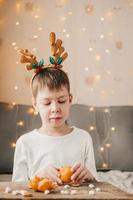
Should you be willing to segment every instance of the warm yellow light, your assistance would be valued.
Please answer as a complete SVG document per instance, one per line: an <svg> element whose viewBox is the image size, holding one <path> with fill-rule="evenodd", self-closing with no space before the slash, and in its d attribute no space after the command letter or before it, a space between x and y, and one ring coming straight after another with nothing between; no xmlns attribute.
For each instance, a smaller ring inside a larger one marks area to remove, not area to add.
<svg viewBox="0 0 133 200"><path fill-rule="evenodd" d="M68 15L72 15L72 11L70 11L69 10Z"/></svg>
<svg viewBox="0 0 133 200"><path fill-rule="evenodd" d="M70 36L70 34L66 34L66 37L69 38Z"/></svg>
<svg viewBox="0 0 133 200"><path fill-rule="evenodd" d="M94 107L90 107L89 110L89 111L93 112L91 111L94 111Z"/></svg>
<svg viewBox="0 0 133 200"><path fill-rule="evenodd" d="M115 127L111 127L111 130L114 131L117 129Z"/></svg>
<svg viewBox="0 0 133 200"><path fill-rule="evenodd" d="M83 26L82 31L86 31L86 28L84 27Z"/></svg>
<svg viewBox="0 0 133 200"><path fill-rule="evenodd" d="M94 130L96 128L93 126L91 126L89 127L90 131Z"/></svg>
<svg viewBox="0 0 133 200"><path fill-rule="evenodd" d="M104 109L105 114L106 113L109 113L109 109L105 108L107 109Z"/></svg>
<svg viewBox="0 0 133 200"><path fill-rule="evenodd" d="M34 35L33 38L36 39L39 37L36 35Z"/></svg>
<svg viewBox="0 0 133 200"><path fill-rule="evenodd" d="M66 29L63 29L62 32L65 33L66 33Z"/></svg>
<svg viewBox="0 0 133 200"><path fill-rule="evenodd" d="M85 71L88 71L90 69L87 67L85 67Z"/></svg>
<svg viewBox="0 0 133 200"><path fill-rule="evenodd" d="M95 78L97 81L101 79L101 75L100 74L96 74L98 75L95 75Z"/></svg>
<svg viewBox="0 0 133 200"><path fill-rule="evenodd" d="M103 162L105 163L102 163L102 168L108 168L108 167L107 163Z"/></svg>
<svg viewBox="0 0 133 200"><path fill-rule="evenodd" d="M110 53L110 50L108 49L105 50L106 53Z"/></svg>
<svg viewBox="0 0 133 200"><path fill-rule="evenodd" d="M110 73L112 72L108 70L106 71L108 75L112 74Z"/></svg>
<svg viewBox="0 0 133 200"><path fill-rule="evenodd" d="M12 102L12 105L15 106L17 104L14 102Z"/></svg>
<svg viewBox="0 0 133 200"><path fill-rule="evenodd" d="M106 143L105 145L108 149L109 147L110 149L111 145L110 143Z"/></svg>
<svg viewBox="0 0 133 200"><path fill-rule="evenodd" d="M114 34L111 32L109 32L108 35L111 36Z"/></svg>
<svg viewBox="0 0 133 200"><path fill-rule="evenodd" d="M38 111L35 110L34 113L35 116L38 115Z"/></svg>
<svg viewBox="0 0 133 200"><path fill-rule="evenodd" d="M100 61L101 60L101 56L100 55L96 55L95 57L97 61Z"/></svg>
<svg viewBox="0 0 133 200"><path fill-rule="evenodd" d="M104 35L102 34L101 33L100 38L104 38Z"/></svg>
<svg viewBox="0 0 133 200"><path fill-rule="evenodd" d="M36 52L36 48L31 49L35 52Z"/></svg>
<svg viewBox="0 0 133 200"><path fill-rule="evenodd" d="M41 27L38 28L39 32L40 31L44 29Z"/></svg>
<svg viewBox="0 0 133 200"><path fill-rule="evenodd" d="M16 147L16 143L14 142L12 142L11 145L12 148L15 148Z"/></svg>
<svg viewBox="0 0 133 200"><path fill-rule="evenodd" d="M104 17L101 17L100 20L103 21L105 20Z"/></svg>
<svg viewBox="0 0 133 200"><path fill-rule="evenodd" d="M14 90L18 90L18 86L16 86L18 85L14 86Z"/></svg>
<svg viewBox="0 0 133 200"><path fill-rule="evenodd" d="M24 122L22 121L20 121L18 122L17 123L18 126L23 126L24 124Z"/></svg>
<svg viewBox="0 0 133 200"><path fill-rule="evenodd" d="M104 147L100 147L100 151L103 152L105 150Z"/></svg>
<svg viewBox="0 0 133 200"><path fill-rule="evenodd" d="M15 46L16 44L16 42L12 42L12 46Z"/></svg>
<svg viewBox="0 0 133 200"><path fill-rule="evenodd" d="M33 114L35 112L34 108L29 108L27 111L28 114Z"/></svg>
<svg viewBox="0 0 133 200"><path fill-rule="evenodd" d="M89 49L90 52L94 50L93 49L91 46Z"/></svg>
<svg viewBox="0 0 133 200"><path fill-rule="evenodd" d="M17 20L16 25L17 26L20 24Z"/></svg>
<svg viewBox="0 0 133 200"><path fill-rule="evenodd" d="M40 17L37 15L35 15L34 18L38 19Z"/></svg>
<svg viewBox="0 0 133 200"><path fill-rule="evenodd" d="M104 89L103 91L102 89L101 94L105 94L106 93Z"/></svg>

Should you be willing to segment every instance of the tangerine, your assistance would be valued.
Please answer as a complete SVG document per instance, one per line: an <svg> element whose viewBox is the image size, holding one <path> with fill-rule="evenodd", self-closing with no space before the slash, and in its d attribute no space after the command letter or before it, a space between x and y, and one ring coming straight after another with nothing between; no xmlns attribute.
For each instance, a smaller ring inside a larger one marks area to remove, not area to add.
<svg viewBox="0 0 133 200"><path fill-rule="evenodd" d="M71 177L73 173L72 172L72 168L69 166L65 166L67 167L62 167L60 170L60 176L61 180L65 183L67 183L71 182Z"/></svg>

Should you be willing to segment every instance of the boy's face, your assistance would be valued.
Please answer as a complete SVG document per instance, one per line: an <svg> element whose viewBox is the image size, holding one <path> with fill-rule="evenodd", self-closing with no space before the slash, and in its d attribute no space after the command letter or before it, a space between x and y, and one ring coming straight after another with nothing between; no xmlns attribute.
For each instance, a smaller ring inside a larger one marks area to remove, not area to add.
<svg viewBox="0 0 133 200"><path fill-rule="evenodd" d="M69 112L71 104L72 97L68 92L67 88L63 86L58 90L52 90L52 91L47 87L44 88L39 91L38 92L36 99L36 106L41 117L44 126L52 128L57 128L63 126L69 115Z"/></svg>

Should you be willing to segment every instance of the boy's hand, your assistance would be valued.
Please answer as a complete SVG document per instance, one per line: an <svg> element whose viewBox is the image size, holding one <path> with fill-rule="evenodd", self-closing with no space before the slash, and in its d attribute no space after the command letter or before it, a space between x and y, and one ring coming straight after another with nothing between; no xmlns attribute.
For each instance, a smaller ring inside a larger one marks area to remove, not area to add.
<svg viewBox="0 0 133 200"><path fill-rule="evenodd" d="M73 174L71 178L71 180L77 182L81 183L85 181L90 181L94 179L94 178L88 169L80 163L78 163L78 164L72 167Z"/></svg>
<svg viewBox="0 0 133 200"><path fill-rule="evenodd" d="M45 167L44 172L43 170L44 177L52 180L58 183L59 184L63 183L62 182L60 178L59 179L60 174L57 168L56 168L52 165L47 165L49 166Z"/></svg>

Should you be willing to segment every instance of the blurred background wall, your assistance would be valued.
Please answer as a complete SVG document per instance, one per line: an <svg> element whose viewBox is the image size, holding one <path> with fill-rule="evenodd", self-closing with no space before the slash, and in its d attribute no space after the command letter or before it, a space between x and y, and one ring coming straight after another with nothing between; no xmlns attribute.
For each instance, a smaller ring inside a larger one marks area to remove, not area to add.
<svg viewBox="0 0 133 200"><path fill-rule="evenodd" d="M0 85L0 102L4 102L16 104L31 104L31 95L29 85L33 72L27 72L25 66L19 63L19 55L17 51L18 48L27 48L38 57L39 60L43 58L47 63L50 54L49 41L49 32L54 31L59 38L63 39L63 44L69 56L64 63L64 69L69 75L71 83L71 90L74 96L74 103L98 106L123 105L133 105L133 58L132 54L133 50L133 0L48 0L0 0Z"/></svg>

